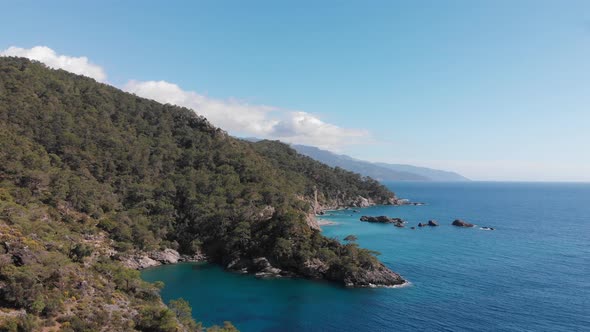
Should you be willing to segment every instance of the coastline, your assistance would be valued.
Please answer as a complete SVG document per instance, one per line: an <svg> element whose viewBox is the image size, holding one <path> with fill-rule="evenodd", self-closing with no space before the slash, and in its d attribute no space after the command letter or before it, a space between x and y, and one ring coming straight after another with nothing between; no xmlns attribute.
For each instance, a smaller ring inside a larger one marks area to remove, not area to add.
<svg viewBox="0 0 590 332"><path fill-rule="evenodd" d="M167 248L163 250L148 252L136 252L116 257L121 261L124 266L137 270L141 270L166 265L170 265L182 263L202 263L217 264L208 259L205 255L201 253L194 255L182 255L175 250ZM272 266L266 257L256 257L256 258L236 260L232 262L227 266L221 265L227 272L246 274L250 274L260 279L288 278L314 280L324 280L330 282L337 282L329 277L305 276L307 275L280 269ZM380 280L384 281L391 277L403 281L401 284L390 284L374 283L366 282L369 280L361 281L357 280L353 283L344 282L343 286L347 288L399 288L409 286L409 282L380 262L381 267L373 271L377 273L378 277L374 281ZM308 222L312 221L314 225L308 225L322 232L321 226L334 226L340 223L326 218L325 212L348 210L355 213L360 213L360 207L356 206L342 206L335 209L320 210L322 213L313 213L308 216L314 218ZM384 206L392 204L370 204L369 206ZM370 280L377 275L367 276ZM371 274L369 270L364 272Z"/></svg>

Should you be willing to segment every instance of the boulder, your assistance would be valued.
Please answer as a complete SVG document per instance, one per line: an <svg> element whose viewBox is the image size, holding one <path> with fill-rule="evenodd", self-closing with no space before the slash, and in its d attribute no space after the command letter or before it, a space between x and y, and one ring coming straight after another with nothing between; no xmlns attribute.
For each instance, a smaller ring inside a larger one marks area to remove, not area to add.
<svg viewBox="0 0 590 332"><path fill-rule="evenodd" d="M428 225L424 223L420 223L419 222L418 227L424 227Z"/></svg>
<svg viewBox="0 0 590 332"><path fill-rule="evenodd" d="M161 265L161 263L151 258L146 255L140 254L134 255L129 255L118 257L122 264L127 267L133 269L144 269L150 267L157 266Z"/></svg>
<svg viewBox="0 0 590 332"><path fill-rule="evenodd" d="M461 227L472 227L475 225L470 223L469 223L459 219L457 219L452 222L453 227L454 226Z"/></svg>
<svg viewBox="0 0 590 332"><path fill-rule="evenodd" d="M435 220L429 220L428 222L428 226L439 226L438 222Z"/></svg>
<svg viewBox="0 0 590 332"><path fill-rule="evenodd" d="M163 264L173 264L177 263L180 259L181 257L179 253L175 250L168 248L161 251L154 251L149 254L149 258L150 258Z"/></svg>

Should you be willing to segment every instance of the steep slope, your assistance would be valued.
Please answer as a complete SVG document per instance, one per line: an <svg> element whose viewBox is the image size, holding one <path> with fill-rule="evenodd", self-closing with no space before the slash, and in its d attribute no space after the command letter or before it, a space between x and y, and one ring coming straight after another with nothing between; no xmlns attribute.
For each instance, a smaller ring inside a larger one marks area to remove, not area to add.
<svg viewBox="0 0 590 332"><path fill-rule="evenodd" d="M360 160L344 155L340 155L314 147L302 145L293 145L292 147L299 153L310 157L316 160L333 167L338 167L367 176L382 181L468 181L470 180L454 172L445 171L409 165L380 163L374 163Z"/></svg>
<svg viewBox="0 0 590 332"><path fill-rule="evenodd" d="M149 330L150 324L165 324L169 329L192 324L180 322L172 311L164 307L155 291L122 266L117 259L140 253L170 248L189 256L204 254L211 260L232 269L326 279L352 286L375 284L393 285L403 283L403 279L380 263L370 251L323 237L318 230L309 226L309 217L319 205L337 205L396 204L395 195L373 180L340 170L300 156L286 145L275 142L250 143L232 138L190 110L143 99L84 77L46 68L42 64L19 58L0 58L0 161L0 226L5 234L18 234L18 240L1 238L0 307L24 311L24 317L49 321L58 318L72 326L77 311L92 314L88 301L111 304L114 291L128 306L109 306L102 318L114 323L113 317L121 316L129 330L140 329ZM59 273L63 266L70 266L74 275L86 270L92 276L68 282ZM23 296L19 281L24 273L33 285L39 285L36 293ZM35 243L35 259L24 259L14 241L20 241L22 247L32 248L28 243ZM78 296L67 298L80 287L88 290L83 302ZM49 264L44 257L58 257L63 263ZM128 276L119 283L112 281L114 274ZM52 310L46 310L48 301L57 298ZM105 282L113 291L102 293ZM105 330L109 324L96 329Z"/></svg>

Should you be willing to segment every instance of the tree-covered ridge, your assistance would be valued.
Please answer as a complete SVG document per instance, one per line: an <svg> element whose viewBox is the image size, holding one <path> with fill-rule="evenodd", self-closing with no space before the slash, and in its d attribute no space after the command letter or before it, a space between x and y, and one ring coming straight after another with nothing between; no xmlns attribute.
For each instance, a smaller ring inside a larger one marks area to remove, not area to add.
<svg viewBox="0 0 590 332"><path fill-rule="evenodd" d="M299 154L292 148L285 144L275 141L262 140L254 143L254 148L268 159L281 173L282 177L288 179L290 183L298 183L302 185L298 192L303 193L308 197L314 196L314 189L318 192L318 204L324 204L332 200L338 199L344 202L354 202L359 196L371 199L380 204L391 204L396 197L384 186L370 177L365 177L338 167L334 168L321 163L309 157Z"/></svg>
<svg viewBox="0 0 590 332"><path fill-rule="evenodd" d="M232 266L240 266L257 257L266 257L274 266L300 275L362 285L367 283L367 271L383 271L383 267L371 253L352 244L342 245L334 240L327 239L307 224L306 219L311 211L316 190L321 201L362 197L385 203L395 196L375 181L338 169L334 169L297 154L286 145L275 142L250 143L232 138L186 108L160 104L61 70L52 70L39 63L20 58L0 58L0 188L4 194L0 196L0 225L10 232L19 232L24 242L39 236L39 230L47 228L49 238L38 248L42 254L58 250L75 269L87 264L109 264L122 268L114 258L128 252L172 248L186 254L204 251L212 261ZM8 295L16 292L11 281L12 272L39 266L51 273L58 267L36 260L22 266L7 260L0 273L0 306L21 309L41 317L57 316L50 312L32 311L32 304L18 302ZM105 238L100 246L113 249L114 253L103 253L89 261L84 239L94 237ZM43 284L42 297L61 287ZM25 217L12 218L16 204ZM99 280L106 273L99 268L94 270ZM132 319L131 328L141 329L141 325ZM46 214L30 214L36 208L42 209ZM55 237L51 232L64 233ZM7 249L5 255L15 255Z"/></svg>

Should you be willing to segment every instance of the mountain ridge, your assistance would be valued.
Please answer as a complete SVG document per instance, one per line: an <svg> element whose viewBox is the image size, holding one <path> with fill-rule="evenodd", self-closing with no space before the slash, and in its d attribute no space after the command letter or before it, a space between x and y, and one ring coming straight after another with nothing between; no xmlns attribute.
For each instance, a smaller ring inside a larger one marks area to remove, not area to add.
<svg viewBox="0 0 590 332"><path fill-rule="evenodd" d="M368 162L345 155L335 153L315 147L306 145L292 144L291 146L300 153L333 167L339 167L367 176L374 178L380 181L470 181L469 179L455 172L440 170L424 167L401 164L392 164L380 162Z"/></svg>

